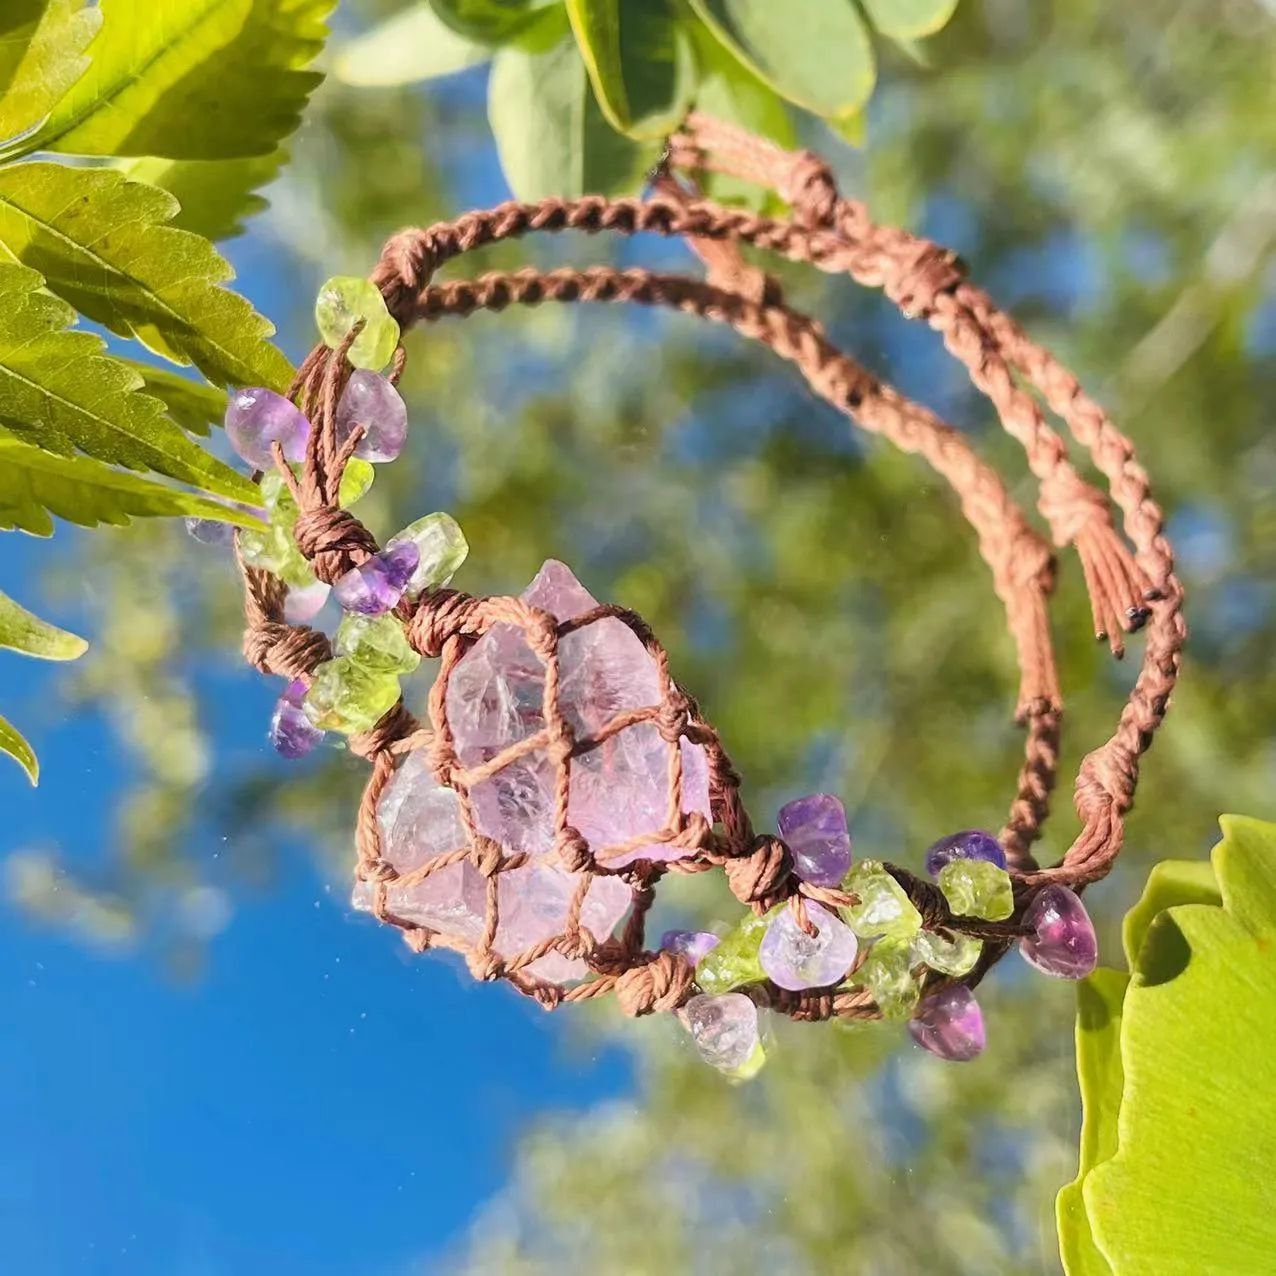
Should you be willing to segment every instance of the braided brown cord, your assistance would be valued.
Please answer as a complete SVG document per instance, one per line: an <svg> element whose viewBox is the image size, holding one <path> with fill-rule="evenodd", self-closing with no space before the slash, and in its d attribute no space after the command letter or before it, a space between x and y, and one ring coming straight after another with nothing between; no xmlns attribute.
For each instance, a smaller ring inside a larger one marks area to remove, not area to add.
<svg viewBox="0 0 1276 1276"><path fill-rule="evenodd" d="M952 253L902 232L873 227L861 206L840 199L826 165L808 152L793 155L695 115L669 149L674 168L730 172L774 187L794 206L796 220L769 219L705 202L664 175L654 199L609 201L598 197L507 205L392 238L372 276L401 325L543 302L618 301L669 307L730 326L797 366L815 392L864 428L923 458L952 485L1003 603L1021 675L1016 717L1027 727L1027 752L1002 840L1016 880L1016 913L1003 924L953 916L941 891L904 869L889 866L931 929L958 930L984 940L984 958L966 982L974 984L1022 933L1018 920L1039 885L1053 880L1080 887L1105 875L1121 845L1123 815L1131 803L1139 759L1165 712L1185 633L1169 547L1132 448L1063 368L968 284ZM645 949L644 920L662 875L723 868L735 896L760 914L787 898L798 924L809 928L804 899L845 907L855 897L799 882L782 841L753 831L735 772L716 732L670 675L666 651L638 615L609 605L564 622L516 598L478 598L440 589L396 609L412 647L439 662L423 728L400 703L351 746L373 765L357 816L358 873L377 917L400 928L415 949L439 945L462 951L476 979L503 978L547 1008L613 991L627 1014L678 1008L694 991L693 972L683 957ZM1046 611L1056 569L1051 551L964 437L834 348L816 322L784 305L773 282L738 256L743 242L881 288L908 314L929 319L995 405L1007 431L1021 442L1040 485L1038 506L1058 545L1074 544L1082 558L1098 628L1134 630L1150 617L1145 663L1114 737L1086 758L1076 786L1083 831L1058 865L1040 870L1029 853L1046 816L1058 760L1061 705ZM552 848L543 858L580 875L562 933L513 956L497 953L502 876L535 858L501 847L477 826L471 791L508 768L535 760L554 768ZM291 393L316 425L300 477L275 458L301 509L295 538L320 579L331 583L378 549L373 536L336 502L341 475L359 437L338 446L334 418L357 328L335 352L319 346L304 360ZM463 764L447 715L447 687L468 650L499 626L513 627L543 669L542 727L493 757ZM488 243L532 232L569 229L681 235L706 259L710 280L611 268L495 273L436 285L430 281L439 264ZM642 724L653 724L668 747L668 798L663 829L614 846L594 847L567 820L572 765ZM655 661L659 703L623 712L588 734L574 730L559 701L559 645L569 635L597 623L626 625ZM419 748L438 781L456 791L467 843L403 875L382 857L376 805L404 755ZM324 635L283 623L283 589L272 577L245 567L246 657L261 670L305 679L330 652ZM487 884L483 932L472 945L395 916L395 903L424 879L466 861ZM1079 477L1037 405L1012 379L1012 368L1045 396L1107 477L1139 556L1136 564L1113 527L1106 501ZM800 1019L876 1018L878 1011L863 989L793 993L764 982L746 989L758 1002ZM632 892L629 916L620 936L593 936L581 920L587 890L603 877L623 878ZM683 810L683 741L702 747L708 762L712 819ZM534 967L554 954L585 963L588 981L566 987L542 977ZM656 844L682 858L611 863Z"/></svg>

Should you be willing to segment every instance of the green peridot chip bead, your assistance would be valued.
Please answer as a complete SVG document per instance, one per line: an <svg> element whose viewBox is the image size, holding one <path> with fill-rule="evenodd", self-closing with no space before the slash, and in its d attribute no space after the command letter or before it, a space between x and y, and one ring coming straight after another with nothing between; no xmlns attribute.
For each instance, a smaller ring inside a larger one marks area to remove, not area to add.
<svg viewBox="0 0 1276 1276"><path fill-rule="evenodd" d="M988 861L963 859L956 859L943 866L939 874L938 883L955 915L971 916L993 921L1003 920L1011 916L1014 910L1013 890L1010 876L1005 870Z"/></svg>
<svg viewBox="0 0 1276 1276"><path fill-rule="evenodd" d="M915 960L940 973L955 977L962 977L973 969L982 951L982 942L973 937L959 932L952 932L952 939L946 938L938 932L923 930L914 938L912 950Z"/></svg>
<svg viewBox="0 0 1276 1276"><path fill-rule="evenodd" d="M300 589L314 584L316 579L309 564L296 545L292 532L292 522L285 526L273 521L269 527L240 530L238 544L243 561L249 566L271 572L291 587Z"/></svg>
<svg viewBox="0 0 1276 1276"><path fill-rule="evenodd" d="M736 1068L723 1072L727 1079L735 1083L741 1083L750 1080L758 1074L767 1061L767 1055L763 1045L760 1040L754 1047L748 1058Z"/></svg>
<svg viewBox="0 0 1276 1276"><path fill-rule="evenodd" d="M347 462L339 485L338 502L342 508L349 508L367 494L373 483L376 472L372 463L354 456Z"/></svg>
<svg viewBox="0 0 1276 1276"><path fill-rule="evenodd" d="M368 730L397 702L400 692L398 676L368 671L345 655L318 665L302 706L307 718L319 729L351 734Z"/></svg>
<svg viewBox="0 0 1276 1276"><path fill-rule="evenodd" d="M866 957L849 982L869 989L884 1019L897 1020L909 1019L920 997L920 984L913 974L914 959L910 942L902 938L885 938L874 941Z"/></svg>
<svg viewBox="0 0 1276 1276"><path fill-rule="evenodd" d="M843 881L843 889L859 896L860 903L841 910L843 918L852 931L861 938L880 938L911 939L921 929L922 917L903 889L885 869L880 861L862 860L852 868Z"/></svg>
<svg viewBox="0 0 1276 1276"><path fill-rule="evenodd" d="M271 523L291 528L299 513L299 509L283 476L278 470L272 470L263 474L259 484L264 504L269 514Z"/></svg>
<svg viewBox="0 0 1276 1276"><path fill-rule="evenodd" d="M721 994L746 984L759 982L767 978L759 960L759 950L770 921L784 905L780 905L761 917L750 913L698 962L695 969L695 981L704 993Z"/></svg>
<svg viewBox="0 0 1276 1276"><path fill-rule="evenodd" d="M339 656L345 656L365 671L382 674L405 674L414 671L420 665L420 656L409 644L400 623L394 616L387 614L372 616L346 612L336 632L335 649Z"/></svg>
<svg viewBox="0 0 1276 1276"><path fill-rule="evenodd" d="M323 341L333 350L339 347L353 325L362 318L364 326L349 349L348 360L356 367L378 372L388 364L397 346L400 332L398 323L389 315L380 291L369 280L356 276L336 276L327 280L319 292L315 308L316 323Z"/></svg>
<svg viewBox="0 0 1276 1276"><path fill-rule="evenodd" d="M437 512L416 520L387 541L386 549L402 541L411 541L416 544L419 554L418 565L407 585L405 595L412 600L427 590L435 589L447 585L468 555L468 543L459 525L448 513Z"/></svg>

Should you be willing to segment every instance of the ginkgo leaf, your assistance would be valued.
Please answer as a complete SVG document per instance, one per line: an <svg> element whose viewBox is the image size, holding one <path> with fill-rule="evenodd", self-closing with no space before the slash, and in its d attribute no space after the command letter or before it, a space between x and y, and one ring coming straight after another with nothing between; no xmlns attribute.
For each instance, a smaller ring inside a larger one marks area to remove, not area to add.
<svg viewBox="0 0 1276 1276"><path fill-rule="evenodd" d="M119 470L85 456L58 457L0 430L0 530L18 529L38 536L49 536L55 530L52 515L83 526L126 525L135 517L199 517L250 526L255 524L252 515L185 490L174 488L142 476Z"/></svg>
<svg viewBox="0 0 1276 1276"><path fill-rule="evenodd" d="M4 718L0 715L0 751L15 759L23 768L33 786L38 783L39 773L38 761L31 747L22 735Z"/></svg>
<svg viewBox="0 0 1276 1276"><path fill-rule="evenodd" d="M184 430L203 436L210 434L210 426L221 423L225 415L228 399L226 391L167 368L120 358L120 363L134 371L142 380L144 391L160 399L165 405L169 417Z"/></svg>
<svg viewBox="0 0 1276 1276"><path fill-rule="evenodd" d="M17 651L36 658L59 661L75 660L88 649L87 641L42 619L0 591L0 647Z"/></svg>
<svg viewBox="0 0 1276 1276"><path fill-rule="evenodd" d="M63 97L21 151L50 150L76 154L130 156L151 155L182 159L226 159L267 153L296 128L307 99L323 76L306 69L319 53L327 34L325 19L335 0L100 0L104 26L93 46L91 67Z"/></svg>
<svg viewBox="0 0 1276 1276"><path fill-rule="evenodd" d="M180 208L167 225L205 236L214 242L243 234L243 222L266 208L269 202L256 191L274 181L289 157L285 149L281 148L265 155L227 160L178 160L150 157L121 161L115 166L129 178L163 188L178 200Z"/></svg>
<svg viewBox="0 0 1276 1276"><path fill-rule="evenodd" d="M203 237L166 225L177 209L177 201L166 192L106 169L91 170L33 161L0 169L0 245L16 260L41 272L48 288L117 334L136 337L151 349L177 362L193 362L211 381L284 389L293 375L289 362L266 340L275 329L242 298L217 285L234 275L229 265Z"/></svg>
<svg viewBox="0 0 1276 1276"><path fill-rule="evenodd" d="M43 281L37 272L21 266L0 263L0 424L36 446L67 456L76 448L102 461L138 470L154 470L211 493L256 504L260 498L254 484L196 445L165 416L161 400L137 392L143 381L133 370L104 353L104 342L94 334L66 329L75 316L67 304L41 290Z"/></svg>
<svg viewBox="0 0 1276 1276"><path fill-rule="evenodd" d="M101 11L95 7L87 7L84 0L5 0L0 17L0 110L0 151L40 124L51 109L87 69L90 61L85 49L101 27Z"/></svg>

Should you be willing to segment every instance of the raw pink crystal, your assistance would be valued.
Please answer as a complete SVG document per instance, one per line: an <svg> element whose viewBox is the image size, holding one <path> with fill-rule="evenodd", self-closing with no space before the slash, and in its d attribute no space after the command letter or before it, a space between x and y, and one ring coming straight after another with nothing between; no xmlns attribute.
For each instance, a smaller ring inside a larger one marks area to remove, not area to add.
<svg viewBox="0 0 1276 1276"><path fill-rule="evenodd" d="M568 908L579 878L557 866L552 819L555 769L547 754L539 750L474 786L472 797L476 828L508 849L538 857L533 864L501 875L501 924L494 946L505 958L563 932ZM499 624L473 646L451 674L447 696L447 713L462 764L470 765L486 760L543 729L544 668L516 626ZM631 726L573 761L567 820L587 839L596 854L610 846L657 833L667 825L669 748L653 723ZM618 713L660 703L656 664L636 635L619 619L606 618L564 637L560 644L560 706L578 734L593 733ZM522 597L564 621L594 609L596 602L562 563L547 561ZM582 909L582 922L599 940L609 936L630 905L630 890L623 880L596 878ZM684 809L709 815L708 764L702 747L681 741ZM532 973L557 980L584 976L585 963L551 954L536 961ZM673 859L690 852L651 842L605 861L618 866L640 858Z"/></svg>

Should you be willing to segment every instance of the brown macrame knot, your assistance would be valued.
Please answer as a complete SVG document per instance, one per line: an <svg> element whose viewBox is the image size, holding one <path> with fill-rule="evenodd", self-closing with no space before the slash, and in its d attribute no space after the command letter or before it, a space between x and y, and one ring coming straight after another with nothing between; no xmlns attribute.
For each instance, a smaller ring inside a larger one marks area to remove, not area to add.
<svg viewBox="0 0 1276 1276"><path fill-rule="evenodd" d="M690 994L693 982L693 972L685 959L680 955L663 951L651 955L649 960L624 972L617 978L615 989L619 1005L623 1013L630 1016L639 1016L654 1012L672 1011L684 1003Z"/></svg>
<svg viewBox="0 0 1276 1276"><path fill-rule="evenodd" d="M474 980L485 982L493 982L503 977L506 967L505 960L493 951L482 952L470 951L465 954L468 968Z"/></svg>
<svg viewBox="0 0 1276 1276"><path fill-rule="evenodd" d="M383 294L387 308L402 328L408 328L415 317L414 310L417 295L428 283L434 271L436 262L432 239L427 231L409 228L394 235L384 246L376 269L370 277Z"/></svg>
<svg viewBox="0 0 1276 1276"><path fill-rule="evenodd" d="M687 729L691 710L691 700L677 687L671 685L661 702L655 722L661 736L667 742L675 744Z"/></svg>
<svg viewBox="0 0 1276 1276"><path fill-rule="evenodd" d="M595 867L595 858L585 837L574 827L566 824L557 835L555 845L561 867L567 871L575 873L591 870Z"/></svg>
<svg viewBox="0 0 1276 1276"><path fill-rule="evenodd" d="M1108 805L1119 814L1124 814L1132 804L1134 788L1137 781L1137 759L1132 751L1111 740L1107 744L1087 755L1080 766L1076 787L1076 810L1083 820L1090 822L1091 813Z"/></svg>
<svg viewBox="0 0 1276 1276"><path fill-rule="evenodd" d="M283 622L264 622L245 630L243 641L244 656L249 663L262 672L294 679L309 675L317 665L329 659L332 652L327 637L322 633L304 626L291 626Z"/></svg>
<svg viewBox="0 0 1276 1276"><path fill-rule="evenodd" d="M766 999L771 1008L788 1015L797 1021L818 1022L831 1018L834 1012L833 995L828 992L796 992L775 988Z"/></svg>
<svg viewBox="0 0 1276 1276"><path fill-rule="evenodd" d="M906 236L905 241L912 251L897 262L898 268L889 275L884 284L884 291L908 318L926 317L934 312L937 298L943 293L950 291L965 278L965 267L957 254L927 240Z"/></svg>
<svg viewBox="0 0 1276 1276"><path fill-rule="evenodd" d="M417 729L417 721L400 699L371 729L349 737L349 748L352 754L369 759L382 752L390 749L393 744L409 735Z"/></svg>
<svg viewBox="0 0 1276 1276"><path fill-rule="evenodd" d="M838 190L829 164L809 150L802 150L790 155L787 170L780 174L776 183L777 193L810 225L826 225L831 222L838 202Z"/></svg>
<svg viewBox="0 0 1276 1276"><path fill-rule="evenodd" d="M398 871L386 860L378 858L359 862L356 867L356 875L357 879L373 884L393 881L399 876Z"/></svg>
<svg viewBox="0 0 1276 1276"><path fill-rule="evenodd" d="M754 839L749 855L727 859L724 866L730 889L742 903L759 905L763 911L787 893L783 889L792 869L792 859L787 847L779 838L769 834L759 834Z"/></svg>
<svg viewBox="0 0 1276 1276"><path fill-rule="evenodd" d="M408 622L407 636L414 649L426 658L435 659L441 656L444 645L452 637L472 632L472 618L480 602L467 594L445 588L422 596Z"/></svg>
<svg viewBox="0 0 1276 1276"><path fill-rule="evenodd" d="M355 516L342 509L322 507L300 513L295 524L294 535L298 548L312 564L317 575L327 583L332 584L351 567L363 561L377 551L377 543L371 534Z"/></svg>
<svg viewBox="0 0 1276 1276"><path fill-rule="evenodd" d="M492 877L501 871L506 861L503 849L499 843L484 835L476 834L471 842L470 861L476 871L485 877Z"/></svg>
<svg viewBox="0 0 1276 1276"><path fill-rule="evenodd" d="M1074 543L1083 530L1094 523L1109 527L1112 523L1108 501L1100 491L1080 478L1073 469L1067 468L1055 470L1042 481L1039 507L1049 523L1056 545L1061 547Z"/></svg>

